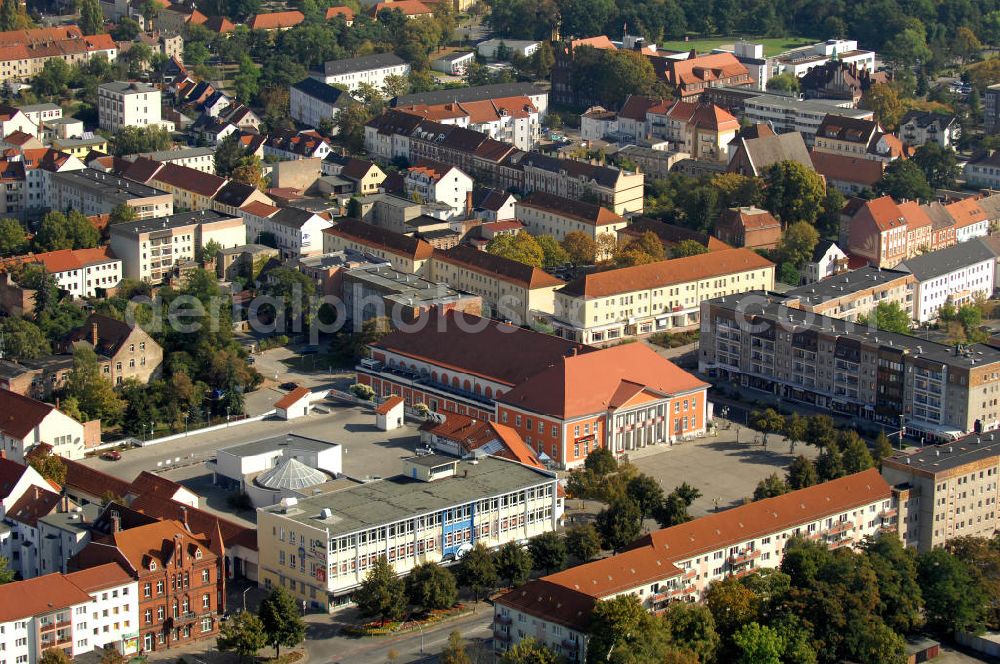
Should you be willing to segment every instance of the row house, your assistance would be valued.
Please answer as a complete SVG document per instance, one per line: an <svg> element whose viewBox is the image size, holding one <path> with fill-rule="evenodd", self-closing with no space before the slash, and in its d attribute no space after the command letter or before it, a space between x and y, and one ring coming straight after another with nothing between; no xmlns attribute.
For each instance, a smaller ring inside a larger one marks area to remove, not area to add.
<svg viewBox="0 0 1000 664"><path fill-rule="evenodd" d="M528 192L538 191L572 199L596 199L601 206L606 206L616 214L642 213L644 203L644 174L616 167L575 160L552 157L531 151L521 159L519 165L523 169L524 181L523 189Z"/></svg>
<svg viewBox="0 0 1000 664"><path fill-rule="evenodd" d="M701 302L720 296L774 288L775 268L773 263L751 250L742 248L724 250L587 274L574 279L555 292L555 312L550 322L558 336L582 343L604 343L671 330L688 329L698 325Z"/></svg>
<svg viewBox="0 0 1000 664"><path fill-rule="evenodd" d="M39 264L54 278L58 287L69 294L73 298L91 298L116 287L122 279L122 261L113 255L109 247L99 247L91 249L82 249L76 250L66 249L5 259L0 262L0 267L7 269L14 265Z"/></svg>
<svg viewBox="0 0 1000 664"><path fill-rule="evenodd" d="M28 82L40 73L49 59L58 59L71 66L84 63L101 54L110 62L115 62L118 52L117 44L109 34L84 35L77 25L63 26L24 29L0 32L0 83L13 83Z"/></svg>
<svg viewBox="0 0 1000 664"><path fill-rule="evenodd" d="M570 662L594 661L593 653L587 652L592 613L597 602L628 594L637 596L644 608L657 614L676 601L699 601L712 582L779 567L789 541L799 537L820 543L832 549L859 547L866 537L897 530L897 516L892 489L875 468L776 497L750 503L647 534L618 554L534 580L495 599L493 633L496 650L504 652L529 637L538 640Z"/></svg>
<svg viewBox="0 0 1000 664"><path fill-rule="evenodd" d="M837 272L785 292L785 305L808 312L854 322L863 317L870 318L880 304L895 304L911 315L914 309L916 282L914 275L902 269L894 270L867 266L854 270Z"/></svg>
<svg viewBox="0 0 1000 664"><path fill-rule="evenodd" d="M994 281L996 261L996 253L981 239L977 238L947 248L913 257L898 265L898 269L911 273L915 280L915 293L911 317L919 323L931 322L937 319L941 307L947 304L957 308L992 296L996 285Z"/></svg>
<svg viewBox="0 0 1000 664"><path fill-rule="evenodd" d="M167 192L108 173L100 172L90 167L76 170L55 172L50 175L50 208L62 210L73 208L87 216L109 214L119 205L127 205L133 208L138 219L152 219L173 214L173 197Z"/></svg>
<svg viewBox="0 0 1000 664"><path fill-rule="evenodd" d="M408 274L428 276L431 270L430 260L434 253L433 247L424 240L388 230L359 220L346 219L323 231L323 254L345 251L352 251L380 260L386 261L397 271Z"/></svg>
<svg viewBox="0 0 1000 664"><path fill-rule="evenodd" d="M735 138L740 128L738 119L721 108L712 104L630 95L617 115L617 132L623 139L635 141L650 141L665 140L671 143L672 149L689 154L693 158L726 163L728 159L727 145Z"/></svg>
<svg viewBox="0 0 1000 664"><path fill-rule="evenodd" d="M306 130L298 132L291 130L283 130L274 132L263 138L263 152L265 157L274 157L280 160L299 160L313 157L323 159L332 152L332 148L327 140L314 130Z"/></svg>
<svg viewBox="0 0 1000 664"><path fill-rule="evenodd" d="M46 650L61 649L70 659L109 648L127 657L139 654L139 644L134 635L139 626L137 582L117 563L108 563L67 574L55 573L6 584L0 588L0 650L10 662L38 662Z"/></svg>
<svg viewBox="0 0 1000 664"><path fill-rule="evenodd" d="M303 209L291 207L279 208L259 202L254 202L240 209L240 214L246 223L246 240L256 244L262 243L262 239L271 238L281 254L282 258L296 258L323 253L323 232L332 226L332 222L325 216Z"/></svg>
<svg viewBox="0 0 1000 664"><path fill-rule="evenodd" d="M569 233L580 232L595 240L602 234L609 233L613 236L617 236L618 231L626 227L628 222L625 218L601 206L541 192L535 192L514 203L514 218L522 222L526 230L534 235L550 235L561 243Z"/></svg>
<svg viewBox="0 0 1000 664"><path fill-rule="evenodd" d="M816 131L813 146L813 151L837 154L850 157L860 157L886 163L908 155L897 137L883 130L877 120L854 118L841 115L826 114Z"/></svg>
<svg viewBox="0 0 1000 664"><path fill-rule="evenodd" d="M179 212L212 209L215 197L227 183L227 179L190 167L168 162L162 162L151 158L139 157L125 166L120 174L128 179L155 187L173 195L173 209Z"/></svg>
<svg viewBox="0 0 1000 664"><path fill-rule="evenodd" d="M782 299L761 292L715 299L702 304L699 373L772 394L783 400L808 404L812 408L905 429L908 435L929 440L951 440L969 432L995 430L1000 424L1000 351L987 345L950 346L788 307Z"/></svg>
<svg viewBox="0 0 1000 664"><path fill-rule="evenodd" d="M395 105L397 110L417 116L427 120L469 128L483 133L496 140L512 144L517 148L525 151L533 149L539 141L541 132L540 114L530 97L524 96L511 97L429 104Z"/></svg>

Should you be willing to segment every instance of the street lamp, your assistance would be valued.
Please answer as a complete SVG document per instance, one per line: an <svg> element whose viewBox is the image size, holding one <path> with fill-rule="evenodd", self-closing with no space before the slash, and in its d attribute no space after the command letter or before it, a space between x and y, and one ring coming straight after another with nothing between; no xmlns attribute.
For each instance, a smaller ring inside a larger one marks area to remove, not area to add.
<svg viewBox="0 0 1000 664"><path fill-rule="evenodd" d="M227 424L230 420L230 407L227 406L226 410L227 416L226 414L226 418Z"/></svg>
<svg viewBox="0 0 1000 664"><path fill-rule="evenodd" d="M248 586L243 592L243 609L245 613L247 611L246 598L247 593L254 587L252 586Z"/></svg>
<svg viewBox="0 0 1000 664"><path fill-rule="evenodd" d="M905 416L902 412L899 415L900 428L899 435L899 449L902 450L903 448L903 440L905 428Z"/></svg>

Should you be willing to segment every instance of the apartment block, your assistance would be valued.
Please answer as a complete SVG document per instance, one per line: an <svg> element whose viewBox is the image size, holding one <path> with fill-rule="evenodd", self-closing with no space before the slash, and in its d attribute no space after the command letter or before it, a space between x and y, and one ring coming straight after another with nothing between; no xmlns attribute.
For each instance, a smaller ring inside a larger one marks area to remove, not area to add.
<svg viewBox="0 0 1000 664"><path fill-rule="evenodd" d="M897 268L913 274L915 282L914 304L912 318L920 323L936 320L941 307L948 304L957 308L981 298L988 299L992 296L995 286L996 253L981 239L977 238L947 248L913 257L900 264Z"/></svg>
<svg viewBox="0 0 1000 664"><path fill-rule="evenodd" d="M352 251L389 262L393 268L403 273L425 275L430 274L430 260L434 252L433 247L424 240L394 232L359 220L345 219L336 225L323 231L323 252Z"/></svg>
<svg viewBox="0 0 1000 664"><path fill-rule="evenodd" d="M1000 350L983 344L950 346L794 309L780 299L761 292L720 298L702 303L699 373L772 394L786 401L805 403L814 408L904 429L910 435L932 441L953 439L969 432L995 430L1000 424Z"/></svg>
<svg viewBox="0 0 1000 664"><path fill-rule="evenodd" d="M77 25L25 29L0 32L0 46L3 50L0 56L0 82L7 83L27 82L39 74L49 59L59 59L70 65L86 62L96 55L103 54L110 63L116 60L118 48L111 36L106 34L85 36Z"/></svg>
<svg viewBox="0 0 1000 664"><path fill-rule="evenodd" d="M447 218L454 219L462 217L466 214L467 200L471 199L473 187L473 179L459 169L439 162L420 159L403 173L403 185L405 193L413 200L437 202L447 206Z"/></svg>
<svg viewBox="0 0 1000 664"><path fill-rule="evenodd" d="M1000 437L992 433L975 433L953 441L922 448L914 452L899 452L882 461L882 477L893 486L898 498L900 535L906 545L923 551L942 546L953 538L968 536L992 538L1000 527L1000 513L997 502L1000 497Z"/></svg>
<svg viewBox="0 0 1000 664"><path fill-rule="evenodd" d="M584 343L600 343L669 330L691 328L699 323L699 308L702 302L720 296L774 288L774 264L750 249L730 249L583 275L555 291L554 315L550 321L558 336Z"/></svg>
<svg viewBox="0 0 1000 664"><path fill-rule="evenodd" d="M451 100L445 103L435 104L426 104L394 105L397 110L425 119L472 129L483 133L495 140L509 143L522 150L531 150L538 144L541 132L541 114L529 96L521 96L463 101Z"/></svg>
<svg viewBox="0 0 1000 664"><path fill-rule="evenodd" d="M114 253L122 259L124 276L159 284L181 263L196 260L202 249L214 239L223 249L247 244L247 228L242 218L229 216L215 211L205 209L194 212L186 212L140 221L115 224L110 227L110 245Z"/></svg>
<svg viewBox="0 0 1000 664"><path fill-rule="evenodd" d="M140 158L146 158L159 162L173 164L190 168L209 174L215 175L215 165L214 161L215 149L207 147L192 147L128 155L122 157L127 161L135 161Z"/></svg>
<svg viewBox="0 0 1000 664"><path fill-rule="evenodd" d="M109 647L126 656L138 654L139 640L133 636L139 625L137 584L118 563L108 563L68 574L52 574L6 584L0 588L0 649L10 662L37 662L46 650L59 649L72 658Z"/></svg>
<svg viewBox="0 0 1000 664"><path fill-rule="evenodd" d="M617 215L643 212L644 175L619 168L570 159L561 159L530 151L520 162L524 179L524 190L531 192L538 191L576 200L596 198L601 206L607 206Z"/></svg>
<svg viewBox="0 0 1000 664"><path fill-rule="evenodd" d="M854 548L866 537L882 531L896 532L896 512L890 485L874 469L695 519L689 522L647 534L618 554L534 580L497 598L494 605L494 642L498 651L505 651L528 637L536 638L570 662L594 661L586 652L593 609L597 602L625 594L637 596L647 611L659 612L675 601L698 601L712 582L779 567L788 541L797 537L819 542L831 548Z"/></svg>
<svg viewBox="0 0 1000 664"><path fill-rule="evenodd" d="M764 94L743 100L743 118L752 124L769 124L776 133L799 132L807 145L812 145L825 118L832 113L847 119L868 120L873 119L873 111L841 107L845 102L838 100L822 100L818 99L802 100L795 97L771 94Z"/></svg>
<svg viewBox="0 0 1000 664"><path fill-rule="evenodd" d="M52 194L50 206L54 209L75 209L87 216L110 214L117 205L127 204L134 209L139 219L149 219L167 216L173 214L173 198L169 193L107 173L100 172L90 168L75 171L52 173L50 178Z"/></svg>
<svg viewBox="0 0 1000 664"><path fill-rule="evenodd" d="M307 126L318 128L323 121L335 122L341 110L353 102L350 94L339 88L332 86L313 78L307 78L290 86L290 114L292 118Z"/></svg>
<svg viewBox="0 0 1000 664"><path fill-rule="evenodd" d="M67 249L16 257L0 261L0 265L7 267L17 264L41 264L55 280L59 288L66 291L74 298L86 298L95 297L99 292L115 288L122 279L122 262L106 247L99 248L74 250Z"/></svg>
<svg viewBox="0 0 1000 664"><path fill-rule="evenodd" d="M902 270L885 270L874 267L864 267L831 276L819 281L800 286L784 293L786 305L808 312L848 321L855 322L861 317L870 317L880 304L897 304L912 317L914 309L916 280L912 273Z"/></svg>
<svg viewBox="0 0 1000 664"><path fill-rule="evenodd" d="M194 211L213 208L215 197L227 183L226 179L197 169L168 162L161 162L150 158L140 157L122 169L120 174L130 180L153 186L172 195L174 209L179 212L184 211Z"/></svg>
<svg viewBox="0 0 1000 664"><path fill-rule="evenodd" d="M571 232L581 232L596 240L597 236L604 233L615 235L629 223L625 218L601 206L541 192L535 192L514 203L515 218L523 223L527 231L534 235L550 235L560 242Z"/></svg>
<svg viewBox="0 0 1000 664"><path fill-rule="evenodd" d="M671 100L631 94L617 115L617 132L624 140L641 141L665 140L671 142L671 149L686 153L695 159L701 159L725 163L728 159L727 146L735 137L740 128L738 119L715 104ZM603 138L603 134L595 138Z"/></svg>
<svg viewBox="0 0 1000 664"><path fill-rule="evenodd" d="M294 207L276 208L263 203L254 202L240 210L240 213L246 224L246 238L253 242L260 242L263 237L271 237L283 258L296 258L320 254L323 250L323 232L333 224L326 217L311 211Z"/></svg>
<svg viewBox="0 0 1000 664"><path fill-rule="evenodd" d="M564 510L555 473L496 457L465 461L434 454L403 459L403 473L301 500L291 499L257 511L261 583L265 589L281 587L314 609L329 610L349 604L351 595L380 556L386 555L396 574L404 575L418 564L452 562L478 542L493 548L555 530Z"/></svg>
<svg viewBox="0 0 1000 664"><path fill-rule="evenodd" d="M410 65L393 53L380 53L361 57L329 61L325 63L322 72L311 72L310 76L328 85L344 86L351 92L355 91L363 83L370 85L378 89L384 88L387 77L392 76L406 77L410 71Z"/></svg>
<svg viewBox="0 0 1000 664"><path fill-rule="evenodd" d="M98 108L100 128L114 133L127 126L149 127L149 126L173 128L173 123L164 124L161 117L161 93L158 88L140 82L116 81L98 85Z"/></svg>

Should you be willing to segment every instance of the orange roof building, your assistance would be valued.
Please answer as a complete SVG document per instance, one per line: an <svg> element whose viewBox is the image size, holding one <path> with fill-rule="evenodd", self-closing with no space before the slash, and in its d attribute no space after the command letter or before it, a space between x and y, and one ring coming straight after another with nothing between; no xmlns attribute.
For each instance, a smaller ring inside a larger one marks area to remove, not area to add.
<svg viewBox="0 0 1000 664"><path fill-rule="evenodd" d="M46 61L51 58L58 58L70 62L86 61L98 53L104 53L110 60L114 60L117 54L117 45L109 34L84 36L77 25L56 27L38 28L0 32L0 82L29 80L41 72Z"/></svg>
<svg viewBox="0 0 1000 664"><path fill-rule="evenodd" d="M508 647L521 639L515 626L529 618L540 628L530 631L559 653L585 660L591 613L597 601L623 594L635 594L648 611L660 611L674 601L700 599L711 582L751 574L758 570L779 567L788 540L799 536L834 548L857 547L864 538L885 531L896 532L899 527L892 490L875 468L776 497L743 505L644 535L622 553L537 579L498 598L495 603L494 639Z"/></svg>
<svg viewBox="0 0 1000 664"><path fill-rule="evenodd" d="M598 235L606 233L616 234L628 225L627 219L603 206L536 191L515 203L515 215L532 235L550 235L560 242L571 232L582 232L596 240ZM597 259L605 259L609 256L598 256Z"/></svg>
<svg viewBox="0 0 1000 664"><path fill-rule="evenodd" d="M703 91L710 87L748 87L754 83L748 69L731 53L715 53L698 56L693 49L686 59L681 60L667 57L654 56L649 58L658 76L676 89L681 99L686 101L697 100Z"/></svg>
<svg viewBox="0 0 1000 664"><path fill-rule="evenodd" d="M408 18L415 18L419 16L432 16L433 12L428 6L419 0L392 0L375 4L372 10L372 16L376 17L383 11L398 11L404 14Z"/></svg>
<svg viewBox="0 0 1000 664"><path fill-rule="evenodd" d="M325 14L325 19L329 21L334 19L338 16L342 16L346 24L349 26L353 25L355 14L354 10L350 7L346 6L335 6L333 7L328 7Z"/></svg>
<svg viewBox="0 0 1000 664"><path fill-rule="evenodd" d="M698 324L700 302L727 294L774 289L774 264L748 248L729 248L712 252L587 274L568 283L555 293L555 313L552 322L561 336L584 343L600 343L615 342L625 338L678 329L690 329Z"/></svg>
<svg viewBox="0 0 1000 664"><path fill-rule="evenodd" d="M249 26L252 30L284 30L295 26L303 22L305 18L302 12L295 10L278 12L264 13L255 15L250 21Z"/></svg>

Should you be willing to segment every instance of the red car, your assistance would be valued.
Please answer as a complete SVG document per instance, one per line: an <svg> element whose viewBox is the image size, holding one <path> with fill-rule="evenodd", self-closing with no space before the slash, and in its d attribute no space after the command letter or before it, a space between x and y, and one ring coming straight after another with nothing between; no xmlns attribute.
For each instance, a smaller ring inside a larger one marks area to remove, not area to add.
<svg viewBox="0 0 1000 664"><path fill-rule="evenodd" d="M122 456L120 452L116 450L109 450L111 451L104 452L100 458L111 461L116 461L120 460Z"/></svg>

